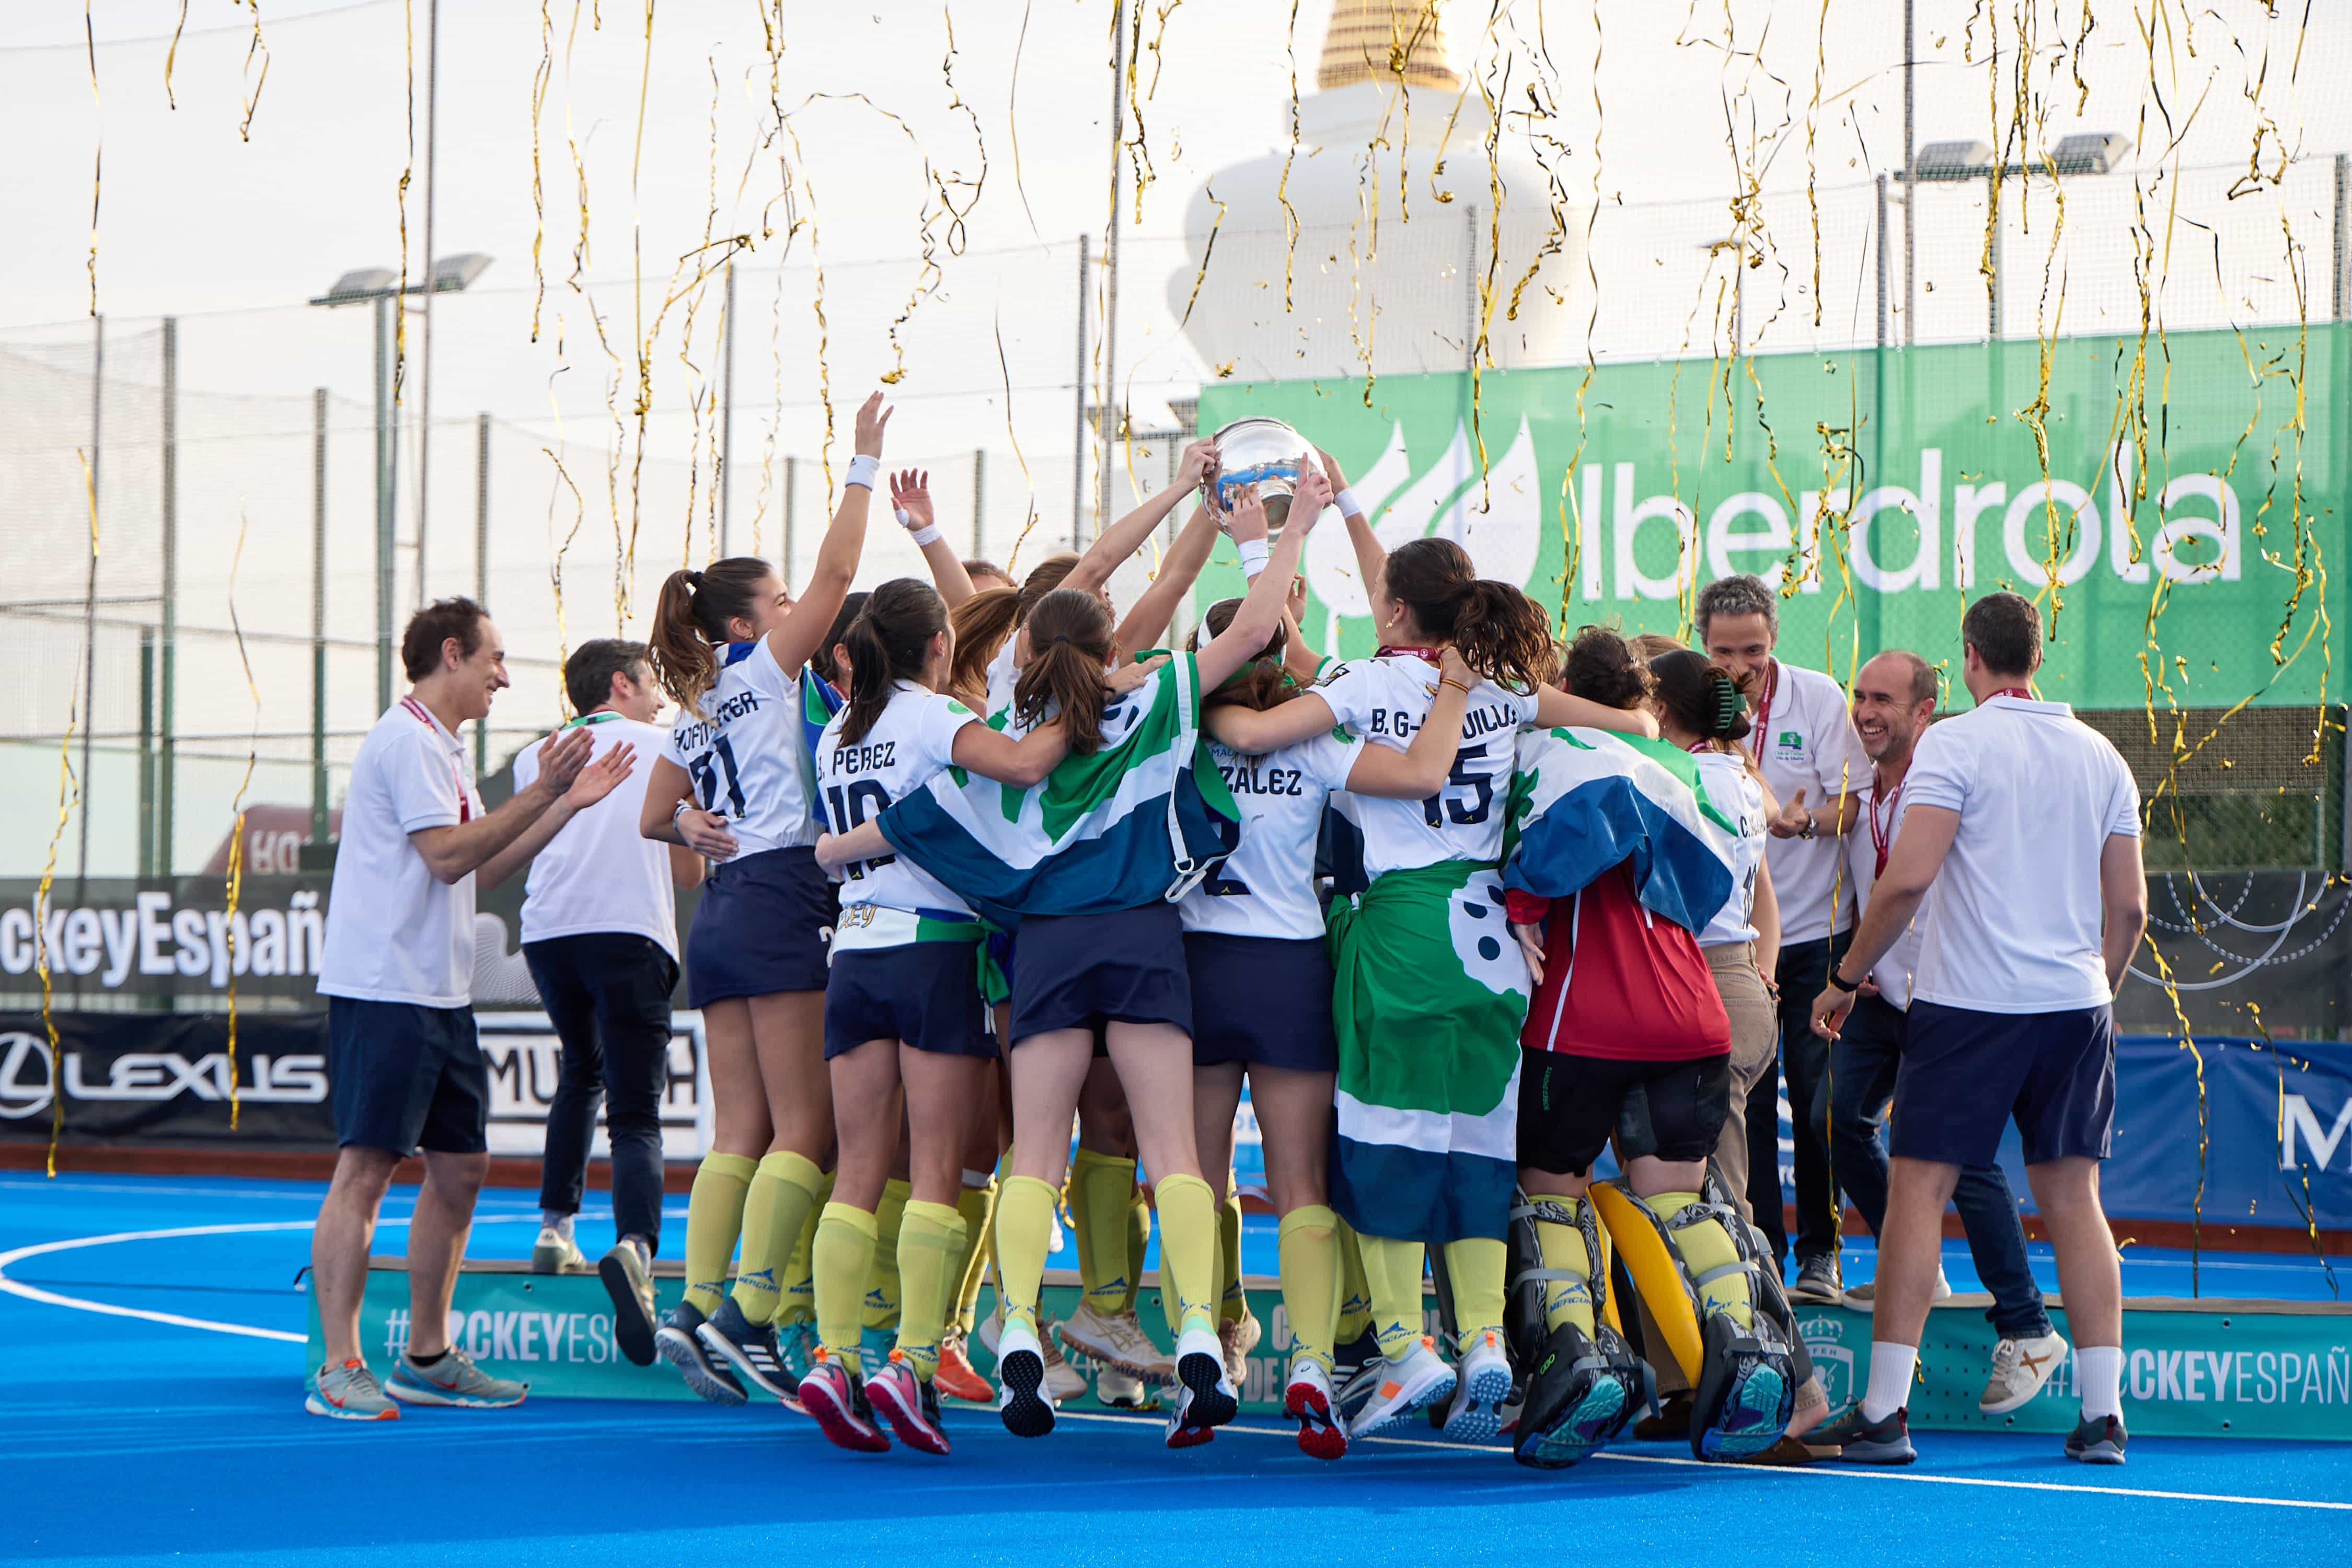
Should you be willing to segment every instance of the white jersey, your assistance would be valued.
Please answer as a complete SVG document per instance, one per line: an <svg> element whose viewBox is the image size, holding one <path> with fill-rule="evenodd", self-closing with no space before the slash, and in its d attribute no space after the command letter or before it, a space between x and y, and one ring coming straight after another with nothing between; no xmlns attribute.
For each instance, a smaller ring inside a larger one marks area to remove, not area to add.
<svg viewBox="0 0 2352 1568"><path fill-rule="evenodd" d="M1874 773L1863 786L1863 817L1844 838L1850 877L1856 892L1860 910L1866 914L1877 875L1878 846L1883 843L1889 851L1899 836L1908 797L1899 782L1892 795L1880 792ZM1923 900L1908 926L1873 969L1870 977L1878 986L1882 998L1894 1006L1907 1009L1918 967L1925 931L1927 900Z"/></svg>
<svg viewBox="0 0 2352 1568"><path fill-rule="evenodd" d="M846 709L825 727L817 749L815 769L819 803L832 831L844 834L864 824L950 765L955 735L979 717L954 699L903 679L868 731L853 744L842 739ZM960 897L903 857L888 855L845 866L840 896L842 917L834 949L897 945L916 939L913 921L892 916L973 919L971 910Z"/></svg>
<svg viewBox="0 0 2352 1568"><path fill-rule="evenodd" d="M1697 939L1702 948L1753 942L1759 934L1753 921L1753 908L1759 867L1764 860L1769 836L1761 786L1738 755L1709 750L1695 753L1698 774L1709 802L1739 829L1731 849L1734 891Z"/></svg>
<svg viewBox="0 0 2352 1568"><path fill-rule="evenodd" d="M1324 807L1333 792L1342 791L1364 742L1352 735L1327 732L1264 755L1241 754L1212 741L1208 750L1241 812L1240 823L1223 825L1234 851L1180 902L1182 929L1250 937L1297 940L1320 937L1325 927L1315 887L1315 862Z"/></svg>
<svg viewBox="0 0 2352 1568"><path fill-rule="evenodd" d="M1006 635L1003 642L987 667L985 700L988 714L992 716L1010 707L1020 671L1015 662L1015 651L1022 629L1016 626Z"/></svg>
<svg viewBox="0 0 2352 1568"><path fill-rule="evenodd" d="M1534 722L1538 702L1535 693L1516 693L1482 679L1469 693L1461 743L1446 783L1437 795L1419 802L1337 794L1332 805L1361 834L1364 875L1372 880L1391 870L1415 868L1457 859L1494 866L1501 857L1517 731ZM1369 742L1405 752L1433 700L1439 679L1436 666L1413 655L1401 653L1339 664L1316 689L1342 727Z"/></svg>
<svg viewBox="0 0 2352 1568"><path fill-rule="evenodd" d="M654 758L667 742L665 731L604 710L575 721L569 728L587 728L593 742L592 763L622 742L636 748L630 776L603 799L572 817L536 856L530 868L520 916L521 941L528 943L583 933L625 932L643 935L677 957L675 899L667 844L644 837L639 824ZM513 761L514 787L520 792L538 780L543 742L520 751Z"/></svg>
<svg viewBox="0 0 2352 1568"><path fill-rule="evenodd" d="M688 773L696 804L724 817L742 856L814 843L818 831L812 811L813 769L800 727L798 679L780 668L766 637L750 642L723 645L717 650L721 665L715 684L700 697L699 711L682 711L671 731L664 754Z"/></svg>

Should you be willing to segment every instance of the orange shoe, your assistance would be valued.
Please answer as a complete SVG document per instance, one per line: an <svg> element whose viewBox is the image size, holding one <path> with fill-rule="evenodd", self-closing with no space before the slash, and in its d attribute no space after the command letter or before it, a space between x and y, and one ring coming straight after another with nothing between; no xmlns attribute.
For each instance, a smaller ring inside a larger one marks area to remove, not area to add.
<svg viewBox="0 0 2352 1568"><path fill-rule="evenodd" d="M968 1358L962 1333L951 1331L942 1337L933 1383L940 1394L968 1403L993 1405L997 1397L995 1389L972 1366Z"/></svg>

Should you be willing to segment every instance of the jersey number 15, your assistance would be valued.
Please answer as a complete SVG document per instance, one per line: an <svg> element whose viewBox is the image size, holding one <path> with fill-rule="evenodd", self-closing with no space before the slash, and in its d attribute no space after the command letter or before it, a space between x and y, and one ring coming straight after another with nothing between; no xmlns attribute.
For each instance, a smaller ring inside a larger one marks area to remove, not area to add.
<svg viewBox="0 0 2352 1568"><path fill-rule="evenodd" d="M1489 816L1494 793L1494 780L1484 774L1471 774L1465 771L1470 763L1486 759L1487 746L1483 742L1476 746L1459 749L1447 780L1446 792L1425 798L1423 803L1425 824L1433 828L1442 826L1446 819L1460 826L1484 824ZM1471 792L1466 802L1458 792L1464 790Z"/></svg>

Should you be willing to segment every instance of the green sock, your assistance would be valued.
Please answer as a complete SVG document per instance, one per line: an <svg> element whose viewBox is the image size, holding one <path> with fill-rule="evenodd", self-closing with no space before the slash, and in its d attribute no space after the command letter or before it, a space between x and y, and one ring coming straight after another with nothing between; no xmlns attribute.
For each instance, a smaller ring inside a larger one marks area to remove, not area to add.
<svg viewBox="0 0 2352 1568"><path fill-rule="evenodd" d="M1001 1184L993 1227L997 1255L997 1284L1007 1323L1022 1321L1033 1334L1038 1330L1038 1310L1045 1261L1049 1249L1056 1189L1036 1178L1013 1174Z"/></svg>
<svg viewBox="0 0 2352 1568"><path fill-rule="evenodd" d="M1160 1178L1154 1185L1161 1228L1160 1280L1163 1306L1171 1333L1180 1335L1194 1327L1214 1331L1218 1203L1207 1183L1196 1175L1178 1174Z"/></svg>
<svg viewBox="0 0 2352 1568"><path fill-rule="evenodd" d="M966 1243L962 1258L954 1277L958 1288L947 1320L957 1331L969 1336L973 1327L977 1300L987 1259L987 1240L997 1194L993 1181L980 1188L967 1186L960 1193L957 1207L965 1225Z"/></svg>
<svg viewBox="0 0 2352 1568"><path fill-rule="evenodd" d="M1736 1268L1740 1259L1734 1243L1719 1220L1710 1216L1672 1232L1679 1247L1680 1262L1706 1306L1726 1311L1743 1328L1753 1326L1753 1310L1748 1277ZM1696 1193L1665 1193L1635 1199L1664 1222L1704 1200ZM1704 1285L1695 1285L1701 1277L1719 1268L1730 1270Z"/></svg>
<svg viewBox="0 0 2352 1568"><path fill-rule="evenodd" d="M895 1332L900 1320L903 1301L898 1260L900 1226L911 1189L908 1182L895 1178L888 1181L875 1212L877 1226L877 1247L867 1277L867 1286L864 1300L863 1323L867 1330Z"/></svg>
<svg viewBox="0 0 2352 1568"><path fill-rule="evenodd" d="M1358 1235L1343 1219L1335 1225L1340 1258L1340 1301L1339 1321L1334 1332L1334 1345L1353 1343L1371 1329L1373 1318L1371 1300Z"/></svg>
<svg viewBox="0 0 2352 1568"><path fill-rule="evenodd" d="M1359 1243L1371 1303L1372 1321L1382 1354L1392 1360L1402 1358L1424 1334L1423 1279L1426 1254L1423 1243L1360 1235Z"/></svg>
<svg viewBox="0 0 2352 1568"><path fill-rule="evenodd" d="M1491 1331L1500 1335L1503 1321L1507 1257L1507 1245L1498 1238L1465 1237L1446 1243L1444 1255L1454 1307L1457 1351L1465 1354L1480 1336Z"/></svg>
<svg viewBox="0 0 2352 1568"><path fill-rule="evenodd" d="M950 1268L963 1254L968 1233L965 1220L954 1207L910 1200L905 1206L898 1243L898 1268L902 1293L897 1348L913 1366L919 1379L928 1383L936 1373Z"/></svg>
<svg viewBox="0 0 2352 1568"><path fill-rule="evenodd" d="M687 1287L684 1300L706 1316L716 1310L727 1286L727 1268L735 1250L750 1187L758 1163L747 1156L715 1152L705 1156L697 1172L689 1201L685 1255Z"/></svg>
<svg viewBox="0 0 2352 1568"><path fill-rule="evenodd" d="M1340 1263L1336 1230L1337 1215L1326 1205L1298 1207L1281 1218L1278 1235L1279 1274L1286 1312L1294 1336L1293 1357L1310 1360L1328 1373L1332 1364L1333 1334L1339 1310Z"/></svg>
<svg viewBox="0 0 2352 1568"><path fill-rule="evenodd" d="M824 1173L806 1214L789 1261L780 1279L780 1305L773 1321L778 1324L814 1323L812 1249L824 1207L831 1199L835 1183L835 1172Z"/></svg>
<svg viewBox="0 0 2352 1568"><path fill-rule="evenodd" d="M1580 1223L1564 1224L1544 1218L1540 1207L1535 1223L1544 1269L1570 1277L1543 1281L1547 1324L1552 1330L1572 1321L1589 1339L1595 1331L1591 1282L1593 1262ZM1580 1197L1538 1199L1538 1205L1554 1203L1565 1210L1570 1222L1580 1221L1588 1201Z"/></svg>
<svg viewBox="0 0 2352 1568"><path fill-rule="evenodd" d="M875 1214L835 1200L825 1205L812 1249L814 1300L819 1340L824 1348L854 1373L859 1369L862 1319L867 1279L877 1248L877 1226Z"/></svg>
<svg viewBox="0 0 2352 1568"><path fill-rule="evenodd" d="M1237 1189L1229 1172L1223 1202L1219 1214L1219 1321L1239 1323L1248 1316L1248 1307L1241 1270L1240 1254L1243 1217Z"/></svg>
<svg viewBox="0 0 2352 1568"><path fill-rule="evenodd" d="M824 1174L807 1158L791 1152L772 1152L761 1160L749 1188L742 1214L742 1253L732 1297L747 1321L757 1326L772 1322L781 1301L777 1263L788 1260L809 1213L816 1206Z"/></svg>
<svg viewBox="0 0 2352 1568"><path fill-rule="evenodd" d="M1114 1314L1129 1292L1131 1272L1127 1268L1129 1213L1136 1190L1137 1163L1079 1147L1073 1159L1067 1179L1068 1204L1077 1250L1084 1300L1103 1314Z"/></svg>

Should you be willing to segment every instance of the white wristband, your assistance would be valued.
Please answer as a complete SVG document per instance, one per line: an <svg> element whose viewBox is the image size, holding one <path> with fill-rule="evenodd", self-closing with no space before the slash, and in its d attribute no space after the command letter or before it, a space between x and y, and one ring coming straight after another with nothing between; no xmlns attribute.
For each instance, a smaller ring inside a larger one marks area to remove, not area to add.
<svg viewBox="0 0 2352 1568"><path fill-rule="evenodd" d="M1333 504L1342 517L1365 515L1362 508L1351 489L1341 489L1334 499Z"/></svg>
<svg viewBox="0 0 2352 1568"><path fill-rule="evenodd" d="M935 522L918 530L909 529L910 541L919 547L924 547L939 540L942 534L941 527Z"/></svg>
<svg viewBox="0 0 2352 1568"><path fill-rule="evenodd" d="M845 480L845 485L864 487L872 489L880 468L879 457L858 453L850 459Z"/></svg>
<svg viewBox="0 0 2352 1568"><path fill-rule="evenodd" d="M1246 578L1254 579L1263 572L1270 557L1270 547L1263 539L1236 542L1241 565Z"/></svg>

